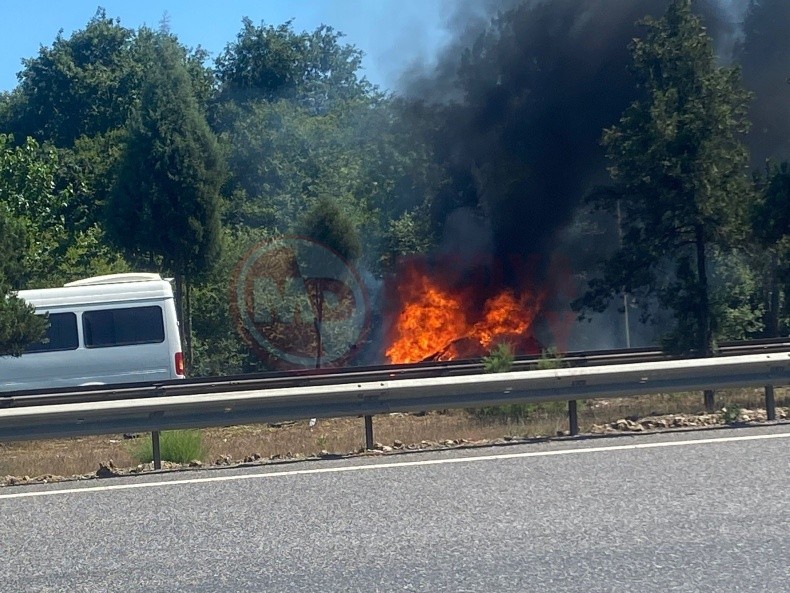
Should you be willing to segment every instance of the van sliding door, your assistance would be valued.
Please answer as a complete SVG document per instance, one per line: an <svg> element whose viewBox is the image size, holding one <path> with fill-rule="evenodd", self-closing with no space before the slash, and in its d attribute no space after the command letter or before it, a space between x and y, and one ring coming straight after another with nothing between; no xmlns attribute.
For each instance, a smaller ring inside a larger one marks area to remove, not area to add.
<svg viewBox="0 0 790 593"><path fill-rule="evenodd" d="M170 378L170 362L169 347L166 340L162 308L158 305L147 306L106 308L84 311L82 315L83 334L87 357L97 378L95 382L108 383L120 383L161 380Z"/></svg>

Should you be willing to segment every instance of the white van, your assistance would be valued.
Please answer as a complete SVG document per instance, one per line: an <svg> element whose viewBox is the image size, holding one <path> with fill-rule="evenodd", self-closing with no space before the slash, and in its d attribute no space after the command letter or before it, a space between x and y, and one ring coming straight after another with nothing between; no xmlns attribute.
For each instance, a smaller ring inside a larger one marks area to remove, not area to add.
<svg viewBox="0 0 790 593"><path fill-rule="evenodd" d="M19 291L16 295L35 307L37 314L48 314L49 325L45 340L29 346L21 357L0 356L0 391L11 391L156 381L184 378L184 359L171 284L157 274L134 273L101 276L75 281L58 288Z"/></svg>

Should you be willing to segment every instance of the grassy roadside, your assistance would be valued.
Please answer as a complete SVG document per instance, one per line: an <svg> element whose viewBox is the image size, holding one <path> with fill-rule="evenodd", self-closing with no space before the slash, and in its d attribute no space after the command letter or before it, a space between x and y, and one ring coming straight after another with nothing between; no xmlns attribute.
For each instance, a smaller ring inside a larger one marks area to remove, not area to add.
<svg viewBox="0 0 790 593"><path fill-rule="evenodd" d="M568 429L564 404L549 404L535 407L517 421L478 416L464 409L422 414L393 414L374 417L374 439L384 448L427 448L432 446L487 442L508 437L553 437ZM312 428L307 420L275 426L254 425L207 429L201 431L202 456L199 460L203 465L235 463L250 459L269 459L310 457L325 452L345 454L364 449L364 427L361 418L319 419ZM2 476L30 477L83 475L94 473L102 462L118 468L131 468L138 465L135 455L148 436L144 434L130 440L119 434L46 441L34 441L0 444L0 484L7 482ZM633 429L634 421L648 417L670 415L695 415L703 413L702 396L697 392L580 401L579 420L582 433L605 432L604 425L615 425L621 420L622 430ZM764 408L763 391L756 389L717 392L717 407L728 407L730 417L737 408L753 410ZM790 389L776 389L777 406L790 407ZM718 413L717 423L726 420L729 413Z"/></svg>

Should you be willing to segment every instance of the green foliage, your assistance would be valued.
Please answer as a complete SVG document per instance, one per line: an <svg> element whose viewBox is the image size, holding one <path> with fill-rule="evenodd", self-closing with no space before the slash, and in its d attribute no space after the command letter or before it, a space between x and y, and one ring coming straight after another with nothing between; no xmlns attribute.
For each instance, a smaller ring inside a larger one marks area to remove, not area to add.
<svg viewBox="0 0 790 593"><path fill-rule="evenodd" d="M765 305L762 298L763 279L760 274L760 262L757 257L745 251L731 250L724 252L713 249L711 255L711 304L714 334L719 342L755 339L762 336L765 328Z"/></svg>
<svg viewBox="0 0 790 593"><path fill-rule="evenodd" d="M95 270L118 271L125 269L125 264L104 242L99 226L77 223L78 217L84 221L83 215L75 215L75 190L71 184L62 185L58 183L61 162L57 151L48 145L41 145L30 137L21 146L14 146L9 136L0 134L0 203L24 228L28 238L24 254L24 273L19 275L18 280L29 288L57 285Z"/></svg>
<svg viewBox="0 0 790 593"><path fill-rule="evenodd" d="M298 233L332 250L347 262L352 262L358 258L361 252L360 238L352 222L343 213L335 201L326 196L321 196L316 202L305 214L297 228Z"/></svg>
<svg viewBox="0 0 790 593"><path fill-rule="evenodd" d="M514 350L511 344L502 342L495 345L487 356L484 356L482 360L485 372L490 373L506 372L511 370L514 359Z"/></svg>
<svg viewBox="0 0 790 593"><path fill-rule="evenodd" d="M118 246L135 255L155 254L162 257L165 266L179 275L195 276L207 270L218 253L220 227L219 190L223 180L223 163L216 140L199 108L184 61L183 53L170 37L159 35L152 46L154 57L146 74L139 107L130 119L117 179L106 209L108 233Z"/></svg>
<svg viewBox="0 0 790 593"><path fill-rule="evenodd" d="M0 357L5 355L18 356L22 354L26 346L43 338L45 334L47 323L44 317L35 315L33 307L11 294L0 284Z"/></svg>
<svg viewBox="0 0 790 593"><path fill-rule="evenodd" d="M758 198L753 205L751 213L751 227L755 256L752 262L753 273L761 276L762 307L764 311L765 335L769 337L777 337L786 330L787 293L790 286L790 163L784 162L778 165L767 162L764 177L756 172L753 176Z"/></svg>
<svg viewBox="0 0 790 593"><path fill-rule="evenodd" d="M772 165L768 168L766 179L757 181L760 192L760 199L755 203L751 213L753 232L759 244L765 247L775 247L784 242L790 237L790 164L786 161L778 165Z"/></svg>
<svg viewBox="0 0 790 593"><path fill-rule="evenodd" d="M717 67L711 42L699 20L692 12L690 0L673 0L663 19L645 19L646 35L632 43L634 70L643 97L626 110L617 125L604 131L603 141L612 164L610 171L615 186L595 192L590 199L600 208L613 212L621 208L623 236L621 250L603 264L600 276L592 280L586 295L575 303L575 309L602 311L623 290L636 297L643 307L643 315L648 318L650 303L655 302L675 312L676 330L665 337L674 350L709 352L715 339L715 329L723 326L719 310L713 308L708 267L712 250L717 247L723 250L745 238L747 208L752 196L746 173L747 154L738 137L747 127L746 113L749 95L741 86L738 69Z"/></svg>
<svg viewBox="0 0 790 593"><path fill-rule="evenodd" d="M742 411L740 407L736 405L725 405L721 410L722 421L728 425L737 423L738 420Z"/></svg>
<svg viewBox="0 0 790 593"><path fill-rule="evenodd" d="M273 232L306 234L350 260L364 256L363 266L375 270L380 263L390 221L427 200L429 183L424 162L425 146L411 138L392 103L358 78L360 62L348 58L357 50L339 45L336 35L323 28L315 33L295 34L288 23L281 27L255 27L247 20L243 30L218 61L217 76L221 88L211 119L219 133L231 173L223 192L226 197L223 221L241 234L246 230L266 229ZM416 225L410 234L413 245L420 244L423 227ZM216 361L218 354L206 343L205 355ZM321 64L315 64L318 38L321 42ZM230 338L220 331L222 343ZM331 331L328 323L323 331Z"/></svg>
<svg viewBox="0 0 790 593"><path fill-rule="evenodd" d="M228 128L224 135L232 177L230 181L231 199L228 210L227 222L252 226L270 226L282 232L288 231L321 196L331 196L347 214L353 215L355 225L360 228L367 223L371 214L357 194L357 188L360 183L361 152L350 133L351 121L342 114L313 114L297 105L284 101L274 103L258 102L241 109L229 105L222 111Z"/></svg>
<svg viewBox="0 0 790 593"><path fill-rule="evenodd" d="M24 60L24 68L20 74L20 84L11 94L11 106L5 121L0 122L2 129L11 131L21 140L29 136L41 141L50 141L59 146L69 146L81 135L89 136L123 125L135 96L131 91L135 85L136 69L129 59L127 50L134 33L107 16L100 8L84 29L77 31L67 40L60 33L51 47L41 47L36 58Z"/></svg>
<svg viewBox="0 0 790 593"><path fill-rule="evenodd" d="M562 357L555 347L550 347L542 350L541 355L537 362L536 368L539 370L546 370L566 367L567 365L562 359Z"/></svg>
<svg viewBox="0 0 790 593"><path fill-rule="evenodd" d="M0 166L3 173L0 183L0 203L4 204L13 215L25 225L33 240L30 254L32 260L46 257L47 253L65 232L63 214L70 196L70 188L60 191L55 188L55 174L58 164L57 154L51 147L39 145L35 140L29 138L22 146L12 146L13 138L6 135L0 135Z"/></svg>
<svg viewBox="0 0 790 593"><path fill-rule="evenodd" d="M0 129L16 135L0 137L0 204L26 239L12 247L15 270L3 282L12 288L53 285L77 278L154 265L194 274L194 366L195 374L235 373L263 369L235 334L227 307L230 274L239 258L258 238L286 232L304 232L376 273L385 271L399 256L430 251L449 212L463 206L494 213L496 230L524 237L524 219L536 220L535 242L562 208L549 207L537 217L523 196L546 182L549 166L574 166L547 152L533 117L534 105L557 104L558 112L570 108L552 95L521 97L508 118L522 122L530 141L499 152L497 139L468 143L464 105L490 113L512 73L502 70L500 53L517 45L532 57L518 75L542 89L549 69L537 67L564 55L514 26L518 12L503 14L463 57L458 82L460 102L435 105L409 102L381 94L363 78L360 52L329 27L298 33L290 25L269 26L244 19L240 33L208 70L203 50L186 50L168 30L127 29L100 9L84 28L67 37L61 35L24 63L18 88L0 96ZM608 212L623 206L623 246L605 265L578 306L599 311L625 290L649 313L655 303L673 310L676 322L665 337L665 347L683 351L712 348L717 340L753 338L785 307L784 296L790 286L790 175L787 164L772 168L758 186L760 200L751 213L756 246L746 243L745 216L752 196L743 173L746 157L737 135L746 128L747 98L735 69L717 67L707 36L685 0L674 0L664 18L644 21L645 35L632 46L640 97L604 135L614 186L597 191L590 202ZM788 44L779 21L762 37L759 11L780 11L781 0L766 0L750 5L741 55L752 87L763 92L775 83L759 68L767 46ZM788 142L781 122L762 121L758 126L780 144ZM509 130L505 121L492 118L491 134ZM562 186L556 199L574 199L575 190ZM542 369L560 363L544 352ZM204 121L208 113L220 145ZM133 267L117 249L136 258ZM230 230L220 230L220 213ZM456 149L473 144L468 155ZM783 49L770 59L785 59ZM6 243L18 235L9 229Z"/></svg>
<svg viewBox="0 0 790 593"><path fill-rule="evenodd" d="M428 253L436 242L435 230L431 225L432 204L444 180L444 171L435 161L430 142L419 134L414 133L415 128L408 109L401 100L374 96L369 102L363 102L348 114L351 127L351 144L359 155L359 175L352 191L357 200L370 214L371 223L364 227L365 234L371 237L368 249L372 252L380 250L385 257L381 264L394 263L396 256L417 253ZM375 259L371 257L365 263L375 270Z"/></svg>
<svg viewBox="0 0 790 593"><path fill-rule="evenodd" d="M187 57L175 38L164 32L156 34L148 33L148 68L144 75L139 105L129 118L118 173L105 209L107 229L113 243L137 260L158 258L162 265L173 272L176 280L176 297L184 342L185 365L189 373L193 363L190 282L208 271L219 254L221 226L220 213L221 202L220 191L225 176L225 163L215 136L208 125L189 72Z"/></svg>
<svg viewBox="0 0 790 593"><path fill-rule="evenodd" d="M312 33L294 33L289 22L280 27L254 26L247 19L238 38L217 61L218 97L211 118L226 150L231 176L223 192L227 199L225 224L272 228L284 233L294 231L298 222L322 197L330 197L353 223L364 241L365 266L374 269L381 264L381 253L414 249L399 242L410 240L402 234L388 236L391 221L420 207L425 217L434 183L427 144L410 133L402 104L382 95L362 79L356 48L339 44L339 35L323 27ZM426 244L427 224L413 226L412 244Z"/></svg>
<svg viewBox="0 0 790 593"><path fill-rule="evenodd" d="M4 186L12 189L0 196L25 227L29 238L24 276L16 280L26 287L52 286L80 277L136 269L188 267L187 273L204 272L201 278L192 278L195 311L195 365L202 373L237 372L261 368L238 340L227 314L228 276L237 259L221 259L228 272L215 274L204 265L215 260L218 243L239 256L246 238L271 232L293 232L325 199L334 202L362 241L350 253L365 255L364 265L375 271L385 262L381 252L391 255L424 251L433 241L427 219L439 169L430 162L428 147L404 124L405 106L381 94L363 78L360 50L343 43L342 35L328 27L297 34L288 22L280 27L255 26L246 19L237 38L218 59L214 73L203 66L206 52L186 50L168 30L129 29L100 9L86 25L69 36L60 35L24 64L17 89L0 97L0 129L17 133L3 138ZM216 152L200 120L208 111L223 143ZM214 212L224 208L226 222L235 230L219 240ZM226 160L231 175L216 182L209 170ZM223 182L224 204L216 204L206 196Z"/></svg>
<svg viewBox="0 0 790 593"><path fill-rule="evenodd" d="M489 406L477 409L469 409L468 412L475 418L483 422L510 423L522 423L535 416L564 414L565 402L547 402L545 403L515 403L498 406ZM514 359L513 347L505 343L499 343L492 349L490 354L483 358L483 365L486 372L506 372L511 370ZM559 368L565 366L556 350L552 348L543 351L536 367L541 370Z"/></svg>
<svg viewBox="0 0 790 593"><path fill-rule="evenodd" d="M36 57L25 60L18 87L0 101L0 129L12 131L22 148L30 150L32 137L43 146L35 148L47 158L52 146L57 146L57 165L50 173L53 189L40 195L60 194L67 199L48 212L59 217L56 227L43 218L41 227L52 230L47 234L34 233L34 238L59 239L53 252L36 257L37 266L48 260L62 261L69 258L63 252L74 249L82 253L82 269L37 269L32 272L36 285L48 285L79 276L93 269L123 270L125 266L118 253L111 253L103 234L103 210L114 182L122 147L122 133L133 110L139 105L145 76L157 61L153 48L158 36L146 28L135 31L121 26L119 20L110 18L101 7L86 26L65 39L60 33L50 47L41 47ZM195 93L203 110L213 88L213 75L202 65L206 57L204 50L187 51L179 46ZM83 250L96 239L103 243L95 254ZM176 44L175 37L163 35Z"/></svg>
<svg viewBox="0 0 790 593"><path fill-rule="evenodd" d="M231 100L237 103L261 100L271 102L283 99L294 101L313 112L324 112L336 103L370 91L372 86L363 78L358 77L363 53L353 46L340 43L342 35L324 24L311 33L293 31L290 21L276 27L264 25L255 26L249 18L244 18L235 42L229 43L216 61L216 75L220 88L220 102Z"/></svg>
<svg viewBox="0 0 790 593"><path fill-rule="evenodd" d="M124 134L122 129L118 128L105 133L89 137L81 135L71 147L58 149L59 163L56 182L58 186L72 188L72 195L64 211L64 221L67 227L76 232L82 232L93 226L101 226L103 222L103 211L113 185L122 154L122 141Z"/></svg>
<svg viewBox="0 0 790 593"><path fill-rule="evenodd" d="M175 463L186 464L194 460L202 460L207 454L202 442L202 433L198 430L175 430L173 431L165 431L160 433L160 452L161 460ZM131 454L138 463L150 463L153 459L153 450L151 438L141 438L134 443L131 448Z"/></svg>
<svg viewBox="0 0 790 593"><path fill-rule="evenodd" d="M27 231L23 223L11 215L6 206L0 202L0 285L6 291L10 289L20 289L25 278L25 266L28 238Z"/></svg>
<svg viewBox="0 0 790 593"><path fill-rule="evenodd" d="M765 305L762 294L761 258L746 251L711 248L709 252L709 277L711 321L714 338L711 351L716 352L718 342L755 339L763 336L765 325ZM665 333L662 339L662 346L667 352L681 354L697 349L696 337L686 329L695 324L695 310L691 307L677 307L675 312L676 326ZM675 302L680 302L683 294L673 295Z"/></svg>
<svg viewBox="0 0 790 593"><path fill-rule="evenodd" d="M273 103L261 101L249 102L243 108L230 104L222 106L222 140L231 174L224 192L227 197L224 220L226 224L271 228L283 233L296 231L299 220L323 198L331 198L357 229L362 240L366 266L373 269L380 264L383 252L394 258L398 253L413 252L432 243L427 204L431 190L431 182L425 147L417 140L405 138L390 104L370 97L361 97L326 113L314 113L294 103L282 100Z"/></svg>
<svg viewBox="0 0 790 593"><path fill-rule="evenodd" d="M305 215L298 227L300 234L331 250L347 262L353 262L359 257L361 249L359 236L351 221L344 215L336 203L323 195ZM320 367L322 354L322 341L328 329L323 323L325 316L325 298L326 284L323 279L318 279L314 285L314 289L309 291L315 317L314 325L316 334L316 367ZM343 324L334 324L341 333ZM342 343L349 343L348 337Z"/></svg>
<svg viewBox="0 0 790 593"><path fill-rule="evenodd" d="M476 419L485 422L513 422L520 423L527 419L534 408L534 404L515 403L497 406L488 406L481 408L466 410ZM491 349L489 354L482 359L484 372L491 373L507 372L511 370L514 359L514 353L512 345L505 343L499 343Z"/></svg>
<svg viewBox="0 0 790 593"><path fill-rule="evenodd" d="M12 133L20 142L30 136L41 142L49 142L60 148L71 148L80 137L90 138L123 128L140 98L141 87L146 73L152 65L150 46L155 36L145 28L137 32L121 26L119 20L108 17L104 9L99 8L88 24L65 39L60 33L50 47L41 46L37 57L23 60L24 69L19 73L20 84L5 99L0 112L0 129ZM182 50L194 91L204 106L214 85L211 72L202 65L207 56L202 49L189 52Z"/></svg>
<svg viewBox="0 0 790 593"><path fill-rule="evenodd" d="M48 282L48 286L54 286L76 279L132 271L129 264L120 253L111 247L106 239L104 232L98 224L94 224L83 231L76 233L57 259L53 270L52 279Z"/></svg>
<svg viewBox="0 0 790 593"><path fill-rule="evenodd" d="M222 246L220 258L212 269L193 285L193 327L194 335L192 376L218 376L239 374L267 370L250 352L238 334L231 318L229 307L229 298L233 298L233 282L232 273L236 265L246 252L257 243L272 236L263 230L251 230L243 228L224 228L222 235Z"/></svg>
<svg viewBox="0 0 790 593"><path fill-rule="evenodd" d="M4 205L0 202L0 356L7 355L19 356L27 345L43 337L46 325L45 318L35 315L32 307L11 293L11 289L19 286L21 277L23 277L27 238L24 225L11 217Z"/></svg>
<svg viewBox="0 0 790 593"><path fill-rule="evenodd" d="M384 256L388 262L394 262L397 257L406 255L428 253L433 243L429 221L429 217L422 207L416 210L405 212L398 217L390 220L385 236L386 252Z"/></svg>

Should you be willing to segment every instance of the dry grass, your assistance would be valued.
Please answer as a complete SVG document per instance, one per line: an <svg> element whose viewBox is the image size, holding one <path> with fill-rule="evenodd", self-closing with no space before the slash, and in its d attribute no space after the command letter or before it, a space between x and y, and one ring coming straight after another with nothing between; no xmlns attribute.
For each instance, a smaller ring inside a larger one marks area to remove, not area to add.
<svg viewBox="0 0 790 593"><path fill-rule="evenodd" d="M339 418L335 419L319 419L314 427L310 427L307 420L281 426L255 425L208 429L203 430L203 442L206 452L203 463L211 463L224 455L238 461L255 454L264 458L315 455L323 450L338 453L349 453L364 448L364 426L362 418ZM480 422L463 409L415 415L393 414L374 417L374 440L387 446L399 441L405 445L463 439L472 442L492 440L506 436L555 436L558 432L567 430L567 417L561 406L549 405L546 410L534 413L522 423ZM95 471L99 463L113 460L116 467L132 467L136 464L131 453L135 441L124 439L120 434L69 439L0 444L0 475L29 476L88 474ZM639 418L656 415L703 412L702 397L700 393L684 393L601 400L590 400L579 406L579 422L582 433L588 431L593 424L603 424L623 418ZM764 407L763 390L718 391L717 405L735 405L751 409ZM790 406L790 391L776 389L777 405Z"/></svg>

